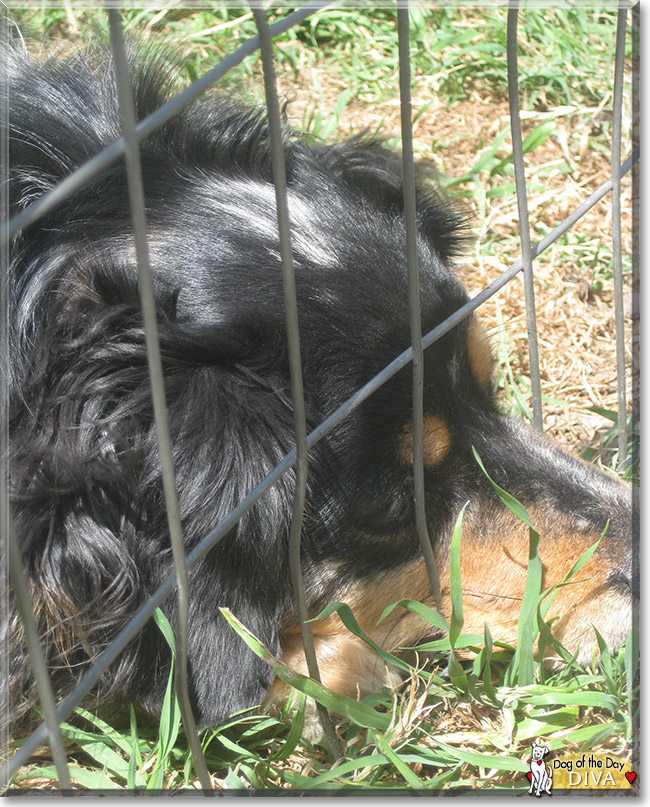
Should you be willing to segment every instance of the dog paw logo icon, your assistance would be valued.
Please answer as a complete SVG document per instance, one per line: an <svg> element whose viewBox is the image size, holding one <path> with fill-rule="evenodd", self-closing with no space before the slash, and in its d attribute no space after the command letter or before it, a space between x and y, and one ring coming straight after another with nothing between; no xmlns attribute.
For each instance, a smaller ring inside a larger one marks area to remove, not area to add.
<svg viewBox="0 0 650 807"><path fill-rule="evenodd" d="M531 749L532 755L530 763L530 771L528 775L531 784L528 793L540 797L543 791L551 796L552 782L552 768L544 763L544 757L550 750L548 746L533 741Z"/></svg>

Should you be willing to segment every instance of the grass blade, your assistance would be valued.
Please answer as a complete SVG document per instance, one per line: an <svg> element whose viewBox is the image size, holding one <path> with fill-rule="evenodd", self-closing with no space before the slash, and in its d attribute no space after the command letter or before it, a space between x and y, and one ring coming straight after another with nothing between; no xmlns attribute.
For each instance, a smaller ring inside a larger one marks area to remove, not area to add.
<svg viewBox="0 0 650 807"><path fill-rule="evenodd" d="M448 634L450 629L448 624L442 615L433 609L417 601L406 598L386 607L379 619L379 624L384 619L397 607L401 607L420 617L426 622L441 630L443 633Z"/></svg>
<svg viewBox="0 0 650 807"><path fill-rule="evenodd" d="M336 713L353 721L357 724L366 728L372 728L385 731L390 724L390 715L377 712L367 705L353 700L343 695L336 694L319 683L298 673L274 657L262 643L235 617L229 609L220 608L221 613L232 628L255 654L271 667L277 676L284 682L315 700Z"/></svg>
<svg viewBox="0 0 650 807"><path fill-rule="evenodd" d="M389 665L397 667L407 673L410 673L410 667L405 661L384 650L367 635L360 627L349 606L344 603L332 602L314 619L319 620L327 617L334 613L337 613L342 622L351 633L361 639L369 646Z"/></svg>
<svg viewBox="0 0 650 807"><path fill-rule="evenodd" d="M279 749L270 756L270 761L279 761L288 759L295 750L302 737L304 726L306 703L306 696L302 693L298 691L298 705L293 717L291 728L285 741Z"/></svg>
<svg viewBox="0 0 650 807"><path fill-rule="evenodd" d="M468 682L464 671L457 659L455 651L456 642L461 633L464 623L462 589L460 570L460 547L463 516L469 503L465 503L458 516L452 536L450 554L450 584L452 611L450 620L449 639L451 647L448 664L449 675L454 685L466 692L468 688Z"/></svg>
<svg viewBox="0 0 650 807"><path fill-rule="evenodd" d="M491 754L486 754L462 750L447 744L433 737L433 739L437 746L446 751L449 755L458 760L475 766L489 769L494 768L501 770L528 771L529 765L520 758L500 756Z"/></svg>
<svg viewBox="0 0 650 807"><path fill-rule="evenodd" d="M139 784L138 779L137 768L142 766L142 757L139 746L139 742L137 726L137 722L133 705L131 703L130 710L130 724L131 746L129 754L129 758L127 774L127 787L132 790L136 787L136 783ZM146 782L142 779L142 783L146 786Z"/></svg>
<svg viewBox="0 0 650 807"><path fill-rule="evenodd" d="M540 536L534 528L525 508L519 501L493 481L487 472L476 449L472 447L476 461L502 502L512 513L529 527L529 547L527 572L517 629L517 647L506 677L506 683L511 686L516 682L523 686L534 682L534 641L537 634L536 626L537 622L536 618L538 602L540 597L542 576L542 565L538 553Z"/></svg>
<svg viewBox="0 0 650 807"><path fill-rule="evenodd" d="M423 782L408 766L398 755L390 745L385 736L377 732L373 732L373 738L377 746L381 749L391 762L399 773L410 787L417 790L423 789Z"/></svg>
<svg viewBox="0 0 650 807"><path fill-rule="evenodd" d="M69 768L71 780L82 786L91 790L100 790L104 789L121 790L123 789L101 771L70 765ZM40 768L31 768L27 773L17 775L14 779L15 783L25 779L42 778L49 779L53 781L58 781L57 772L55 766Z"/></svg>
<svg viewBox="0 0 650 807"><path fill-rule="evenodd" d="M170 647L172 654L169 676L163 701L159 723L159 737L156 761L151 776L147 785L148 789L157 789L162 787L164 770L167 765L169 757L178 737L181 726L181 717L180 710L174 689L174 668L175 646L174 636L169 621L159 607L154 613L153 618Z"/></svg>
<svg viewBox="0 0 650 807"><path fill-rule="evenodd" d="M567 584L570 580L589 560L599 546L609 527L609 519L603 530L599 539L581 555L564 577L559 583L542 593L540 602L549 596L549 600L541 610L542 615L544 618L554 599L558 589Z"/></svg>
<svg viewBox="0 0 650 807"><path fill-rule="evenodd" d="M450 558L450 580L451 602L452 607L449 634L450 641L453 648L464 624L462 590L460 568L460 548L463 518L468 504L467 502L463 507L457 518L451 541Z"/></svg>

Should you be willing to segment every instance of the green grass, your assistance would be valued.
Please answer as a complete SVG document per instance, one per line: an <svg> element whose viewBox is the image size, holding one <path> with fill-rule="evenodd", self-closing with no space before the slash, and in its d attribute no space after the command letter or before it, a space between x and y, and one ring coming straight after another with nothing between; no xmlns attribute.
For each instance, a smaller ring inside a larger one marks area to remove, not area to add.
<svg viewBox="0 0 650 807"><path fill-rule="evenodd" d="M437 612L413 600L404 600L386 609L382 619L394 608L408 608L445 634L417 648L431 655L434 662L411 673L401 692L380 692L357 703L291 671L275 659L247 629L230 616L231 625L255 652L273 666L274 671L295 688L297 697L279 718L246 713L233 716L225 725L202 734L202 746L216 786L227 790L296 788L306 791L434 791L444 786L450 788L490 787L513 793L527 789L527 750L532 739L545 738L553 751L597 749L614 741L620 746L631 741L638 716L636 640L631 636L627 644L612 656L598 635L601 658L585 671L552 636L544 616L555 589L541 592L537 537L532 525L528 578L521 608L518 648L493 640L487 624L483 636L463 635L462 600L459 553L462 513L455 531L450 562L452 612L449 625ZM74 782L90 790L119 788L143 792L196 787L192 763L184 737L171 676L159 728L141 727L132 712L130 726L119 730L80 707L74 711L85 727L64 723L61 732L71 745L71 775ZM345 757L333 760L324 748L301 740L306 696L314 697L338 716ZM474 722L451 732L440 732L437 719L470 709L480 710L482 718L495 726L487 730ZM567 661L563 669L549 676L532 654L537 644L541 655L548 643ZM338 612L349 631L370 644L347 605L331 604L318 618ZM33 767L13 779L14 787L38 779L56 782L56 770L49 765ZM495 485L504 504L525 521L528 517L519 503ZM594 552L596 544L575 563L560 585L567 585ZM408 673L406 662L380 650L383 659ZM474 659L458 661L456 651L461 647L473 650ZM295 770L309 758L308 773ZM165 621L159 613L159 626L165 630Z"/></svg>
<svg viewBox="0 0 650 807"><path fill-rule="evenodd" d="M458 518L452 539L450 557L451 614L449 623L436 611L416 601L404 599L386 608L379 621L396 608L412 611L443 635L415 648L433 661L417 670L377 646L359 626L349 606L332 602L316 619L338 614L347 629L373 648L385 662L403 671L407 682L395 691L376 693L359 702L333 692L276 660L255 636L226 609L221 611L240 637L296 694L278 718L246 712L235 715L218 729L202 732L202 746L215 786L227 791L296 788L304 791L387 792L487 787L513 793L526 790L527 751L532 739L545 738L553 751L622 748L632 741L638 719L638 636L634 627L625 646L612 655L596 630L599 658L595 653L590 669L584 669L553 636L546 615L557 590L573 580L598 547L600 540L584 552L557 586L542 592L539 536L522 504L490 480L503 505L529 527L530 539L527 577L521 604L516 648L494 639L486 623L482 636L463 634L463 604L460 553L464 507ZM191 757L185 740L174 690L172 668L158 728L140 727L132 709L129 728L117 729L79 706L74 712L84 727L63 722L62 734L72 745L71 777L77 785L91 790L120 789L143 792L197 787ZM344 756L334 760L324 748L301 739L307 697L325 705L338 721ZM439 719L469 708L479 710L484 720L495 724L487 731L475 721L452 732L439 731ZM13 779L14 787L37 780L57 782L54 766L33 766ZM540 661L549 645L566 665L550 675ZM172 647L174 635L160 610L154 619ZM458 660L459 648L472 651L473 659ZM476 461L487 476L479 456L475 453Z"/></svg>
<svg viewBox="0 0 650 807"><path fill-rule="evenodd" d="M389 792L485 787L506 793L525 791L528 751L532 738L548 738L552 750L625 747L637 732L638 642L636 636L612 656L604 646L590 669L582 669L553 638L543 616L552 592L540 592L536 537L531 524L530 564L517 650L493 637L488 624L481 635L464 635L459 555L463 524L459 521L451 553L452 613L448 625L437 612L408 599L392 606L413 611L441 630L442 636L420 648L432 657L425 667L412 671L401 691L376 693L357 705L276 666L295 685L295 703L277 718L242 712L217 729L202 733L202 745L216 786L230 790L298 788L310 791ZM522 104L531 114L525 121L525 152L530 162L559 142L566 125L570 148L586 136L589 152L607 154L611 133L611 71L616 13L587 9L546 9L520 13L519 60ZM330 8L276 40L277 69L288 85L308 78L311 97L302 112L301 126L313 137L330 141L365 126L364 110L380 106L396 95L397 53L395 14L393 10ZM505 11L498 9L465 11L447 8L427 13L414 7L411 12L413 84L428 100L414 115L423 122L434 100L443 99L449 111L456 104L503 104L506 92ZM116 728L79 707L74 722L61 726L70 749L72 780L89 789L122 788L149 791L197 786L170 679L161 722L154 728L131 715L128 726ZM471 142L471 156L443 184L472 208L481 237L479 255L488 260L518 250L516 225L491 227L491 215L505 205L515 206L509 138L505 123L497 131L429 129L415 141L416 152L445 166L446 155ZM173 43L180 54L179 87L195 79L256 32L248 9L189 10L163 4L158 10L125 9L126 29L134 35ZM45 50L107 34L104 11L33 7L11 11L24 34L44 43ZM606 240L572 232L557 243L556 260L587 270L589 294L598 295L611 286L611 251ZM497 387L505 406L517 416L531 419L530 390L505 329L504 314L497 308ZM343 719L339 727L345 758L332 760L324 747L301 740L306 695L319 699ZM259 101L263 98L258 57L247 59L220 87ZM573 165L561 158L529 175L530 192L541 193L550 171L582 182ZM532 653L539 643L552 645L567 662L562 670L548 675ZM49 763L31 766L13 779L14 787L38 780L54 784L57 775ZM325 613L337 613L351 631L364 638L348 606L333 603ZM611 426L605 440L616 446L616 415L605 409L601 413ZM254 637L232 622L252 646L266 653ZM553 226L531 220L538 238ZM384 116L372 121L371 131L384 134ZM474 649L472 660L460 660L459 649ZM633 480L638 473L638 462L626 474ZM383 657L405 670L403 660L388 658ZM632 450L639 436L630 428ZM272 20L284 15L281 9L270 14ZM400 145L393 129L390 145ZM600 104L605 113L592 120Z"/></svg>
<svg viewBox="0 0 650 807"><path fill-rule="evenodd" d="M572 10L540 9L522 12L519 37L520 84L527 106L543 108L575 103L577 99L600 102L603 76L611 66L616 13L583 9ZM276 56L279 66L293 68L296 77L314 64L339 73L357 98L367 94L374 98L394 94L397 58L396 15L393 9L332 7L316 14L303 25L278 37ZM412 73L429 81L451 103L466 98L477 86L503 98L507 87L505 58L506 16L504 9L477 10L472 13L451 8L427 11L416 7L410 10L412 42ZM125 31L144 38L155 37L174 43L184 54L183 65L189 79L209 68L256 32L251 13L242 2L242 8L218 7L207 11L176 8L174 3L163 3L155 10L123 9ZM62 8L12 9L12 15L26 34L51 40L63 37L84 41L93 36L106 36L106 19L102 9L66 11ZM242 69L248 76L259 73L254 59L248 59ZM285 15L286 10L268 10L271 22Z"/></svg>

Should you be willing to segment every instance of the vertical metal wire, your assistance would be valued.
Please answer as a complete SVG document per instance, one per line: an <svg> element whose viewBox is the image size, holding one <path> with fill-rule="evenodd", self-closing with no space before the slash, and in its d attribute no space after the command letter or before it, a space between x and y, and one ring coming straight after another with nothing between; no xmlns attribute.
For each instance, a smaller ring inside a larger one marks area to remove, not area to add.
<svg viewBox="0 0 650 807"><path fill-rule="evenodd" d="M59 724L53 692L31 605L30 597L24 581L22 562L19 547L7 501L7 480L2 473L0 480L3 492L0 496L0 522L6 534L9 562L9 572L15 599L22 625L42 709L49 735L48 739L62 792L71 789L71 783L64 743Z"/></svg>
<svg viewBox="0 0 650 807"><path fill-rule="evenodd" d="M631 288L632 292L631 329L631 413L633 434L637 435L640 412L640 261L640 175L638 164L632 166L631 182L632 196L632 252L631 256L632 268ZM633 150L639 149L640 137L640 7L638 3L632 8L630 26L632 42L632 68L631 73L632 115L631 136ZM635 457L638 450L638 444L634 450Z"/></svg>
<svg viewBox="0 0 650 807"><path fill-rule="evenodd" d="M620 468L625 464L627 455L627 422L626 389L624 295L622 263L621 200L621 177L620 166L622 123L624 66L627 10L623 8L618 10L616 40L615 65L613 99L612 152L611 156L612 176L612 231L613 253L614 297L616 342L618 433L618 464Z"/></svg>
<svg viewBox="0 0 650 807"><path fill-rule="evenodd" d="M155 296L147 243L145 204L138 145L134 102L121 25L120 11L115 7L107 6L120 112L125 148L129 194L138 268L139 284L155 423L158 441L166 510L177 580L177 615L175 637L176 642L174 670L175 686L183 723L201 786L206 791L212 790L212 784L202 751L188 693L187 672L189 585L184 543L179 511L169 429L156 315Z"/></svg>
<svg viewBox="0 0 650 807"><path fill-rule="evenodd" d="M0 222L0 243L5 243L10 237L40 218L124 154L124 141L120 138L61 181L53 188L14 216L7 222ZM259 48L259 37L255 36L244 42L241 46L224 58L221 62L190 85L187 89L171 98L169 101L138 123L137 132L139 140L158 128L179 113L189 104L217 82L222 77ZM274 37L302 22L320 8L327 6L333 0L310 0L307 4L274 23L271 28Z"/></svg>
<svg viewBox="0 0 650 807"><path fill-rule="evenodd" d="M300 561L300 541L308 472L308 451L306 431L306 418L303 387L296 288L291 243L291 237L287 195L282 125L277 95L271 35L264 11L253 0L249 0L259 37L262 62L275 191L282 270L290 370L290 378L297 452L296 471L296 484L289 540L289 556L291 577L306 661L310 677L321 682L310 625ZM342 752L339 741L327 710L320 704L316 703L322 727L333 755L339 756Z"/></svg>
<svg viewBox="0 0 650 807"><path fill-rule="evenodd" d="M409 35L409 21L408 0L398 0L397 12L400 102L405 223L407 256L409 313L413 356L412 364L413 394L413 467L416 526L437 610L441 610L440 582L427 529L425 499L423 429L423 412L424 363L422 341L418 259L417 250L416 198L412 140Z"/></svg>
<svg viewBox="0 0 650 807"><path fill-rule="evenodd" d="M0 245L0 411L3 420L0 430L0 555L2 562L2 577L0 589L5 594L5 602L0 604L0 611L7 625L8 619L8 581L11 583L31 663L39 699L46 725L51 752L61 791L70 791L72 787L63 737L61 733L54 696L27 585L25 581L21 553L10 509L8 481L9 435L9 396L7 378L9 355L8 288L9 242ZM6 180L9 173L9 104L3 104L0 125L0 164L2 180L0 184L0 221L6 221L9 213L9 186ZM4 5L0 12L0 36L7 35L8 16ZM9 680L9 660L5 650L2 654L2 671L7 686ZM0 74L0 91L7 97L9 92L6 68ZM9 725L9 703L3 703L2 708L5 725ZM2 781L0 786L4 787L8 782ZM8 736L1 739L9 741Z"/></svg>
<svg viewBox="0 0 650 807"><path fill-rule="evenodd" d="M517 47L518 0L511 0L507 21L507 67L509 106L513 147L513 157L519 218L520 237L524 278L526 313L534 428L543 432L543 418L541 400L541 386L534 285L528 213L522 136L519 106Z"/></svg>

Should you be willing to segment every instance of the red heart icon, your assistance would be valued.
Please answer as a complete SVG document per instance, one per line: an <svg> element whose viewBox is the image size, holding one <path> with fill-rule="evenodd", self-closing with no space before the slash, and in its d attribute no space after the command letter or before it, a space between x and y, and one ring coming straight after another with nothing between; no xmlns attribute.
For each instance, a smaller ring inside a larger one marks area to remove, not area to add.
<svg viewBox="0 0 650 807"><path fill-rule="evenodd" d="M532 779L532 775L530 771L526 773L526 775L529 781L533 780Z"/></svg>
<svg viewBox="0 0 650 807"><path fill-rule="evenodd" d="M627 772L626 771L625 776L630 784L635 780L637 776L636 772Z"/></svg>

